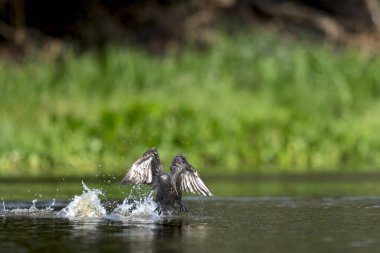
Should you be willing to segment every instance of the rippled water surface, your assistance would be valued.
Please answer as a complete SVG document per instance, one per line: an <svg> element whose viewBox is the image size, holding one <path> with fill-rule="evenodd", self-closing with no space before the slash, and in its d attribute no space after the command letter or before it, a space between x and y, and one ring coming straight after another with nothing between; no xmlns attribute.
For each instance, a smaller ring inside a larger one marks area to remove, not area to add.
<svg viewBox="0 0 380 253"><path fill-rule="evenodd" d="M134 198L130 194L123 203L124 198L113 198L94 189L83 189L79 182L79 191L68 199L47 199L39 198L23 201L4 198L0 206L0 252L377 252L380 247L380 197L367 195L362 196L315 196L308 194L304 196L286 196L286 192L281 196L214 197L210 198L186 197L184 201L190 210L190 214L180 214L176 213L159 215L154 211L154 204L149 196ZM361 187L356 181L352 187Z"/></svg>

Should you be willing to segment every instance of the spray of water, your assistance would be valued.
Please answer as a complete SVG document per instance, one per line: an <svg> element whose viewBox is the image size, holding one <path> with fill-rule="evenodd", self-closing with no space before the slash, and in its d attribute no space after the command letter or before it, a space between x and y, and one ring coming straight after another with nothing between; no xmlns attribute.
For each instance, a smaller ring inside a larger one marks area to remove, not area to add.
<svg viewBox="0 0 380 253"><path fill-rule="evenodd" d="M36 208L37 199L33 199L35 200L32 200L32 206L27 210L30 212L35 212L39 211L37 207Z"/></svg>
<svg viewBox="0 0 380 253"><path fill-rule="evenodd" d="M3 199L2 198L2 202L3 210L1 214L1 215L5 215L6 210L5 205L5 203Z"/></svg>
<svg viewBox="0 0 380 253"><path fill-rule="evenodd" d="M36 205L37 199L32 199L32 205L28 208L21 208L7 209L4 200L3 203L3 209L0 213L2 216L11 215L34 216L48 216L53 215L60 218L79 219L96 218L117 220L121 220L129 222L154 222L160 219L160 215L156 211L158 205L154 202L152 192L147 195L146 190L142 187L138 186L134 186L129 193L128 197L124 199L122 203L118 205L113 211L107 214L107 212L99 197L101 195L105 196L100 189L90 189L82 180L83 192L80 196L75 196L69 204L61 210L57 212L54 211L55 199L53 199L50 205L39 209Z"/></svg>
<svg viewBox="0 0 380 253"><path fill-rule="evenodd" d="M131 199L128 197L124 199L123 203L118 206L110 213L109 217L126 220L130 221L141 222L146 222L158 220L161 216L155 211L157 208L157 204L153 201L152 192L147 196L137 200Z"/></svg>
<svg viewBox="0 0 380 253"><path fill-rule="evenodd" d="M67 206L57 213L57 217L68 218L100 218L106 216L106 209L102 205L99 196L103 193L98 189L90 189L82 180L82 184L84 189L83 194L79 196L75 196L73 200Z"/></svg>
<svg viewBox="0 0 380 253"><path fill-rule="evenodd" d="M55 201L55 200L54 198L51 204L51 205L46 207L46 211L54 211Z"/></svg>
<svg viewBox="0 0 380 253"><path fill-rule="evenodd" d="M57 217L74 219L89 218L103 218L127 220L128 221L149 222L157 220L160 216L155 211L157 206L153 199L152 192L147 196L143 196L139 187L134 187L127 198L110 213L108 215L98 196L104 194L98 189L90 189L83 181L82 183L84 190L80 196L75 196L74 198L67 206L57 213ZM138 199L135 195L139 195Z"/></svg>
<svg viewBox="0 0 380 253"><path fill-rule="evenodd" d="M51 215L51 214L54 210L53 211L53 207L55 204L55 200L53 200L52 204L42 209L38 209L36 205L37 201L37 199L33 199L32 201L32 205L28 208L22 208L6 209L4 201L3 202L3 215L20 216L18 215L25 216L40 216Z"/></svg>

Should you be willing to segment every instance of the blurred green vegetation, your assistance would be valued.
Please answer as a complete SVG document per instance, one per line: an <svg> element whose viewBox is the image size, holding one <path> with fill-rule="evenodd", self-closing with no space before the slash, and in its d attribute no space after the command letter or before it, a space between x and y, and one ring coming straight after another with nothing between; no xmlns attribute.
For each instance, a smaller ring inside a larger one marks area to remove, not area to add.
<svg viewBox="0 0 380 253"><path fill-rule="evenodd" d="M334 50L330 48L281 38L272 34L255 33L230 36L219 36L217 40L208 50L200 51L191 47L161 56L153 56L140 49L132 47L111 47L99 53L89 52L77 55L71 50L67 50L62 58L53 60L29 58L20 64L11 64L5 61L0 62L0 175L14 176L87 175L106 173L121 175L148 147L157 146L166 170L175 153L183 152L191 163L203 174L219 174L241 172L252 172L365 171L380 169L380 99L380 57L361 53L353 49Z"/></svg>

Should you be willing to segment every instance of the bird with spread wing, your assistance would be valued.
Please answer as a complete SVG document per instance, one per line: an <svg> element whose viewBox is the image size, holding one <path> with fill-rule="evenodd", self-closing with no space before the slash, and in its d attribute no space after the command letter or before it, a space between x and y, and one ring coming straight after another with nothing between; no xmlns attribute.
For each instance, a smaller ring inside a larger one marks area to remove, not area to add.
<svg viewBox="0 0 380 253"><path fill-rule="evenodd" d="M163 173L160 157L156 148L150 148L134 163L121 182L122 185L129 184L146 184L152 186L152 189L156 190L157 192L155 200L158 205L157 212L169 211L175 209L176 203L179 207L179 210L183 212L188 212L187 208L181 201L182 195L181 190L196 194L207 196L212 196L212 194L200 177L198 173L191 164L187 162L186 158L181 153L175 156L170 166L171 173Z"/></svg>

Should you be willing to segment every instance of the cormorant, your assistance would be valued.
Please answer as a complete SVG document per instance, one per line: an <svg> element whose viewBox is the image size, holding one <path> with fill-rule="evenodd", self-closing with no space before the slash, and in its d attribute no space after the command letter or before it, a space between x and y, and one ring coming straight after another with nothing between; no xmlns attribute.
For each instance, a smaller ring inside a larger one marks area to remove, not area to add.
<svg viewBox="0 0 380 253"><path fill-rule="evenodd" d="M157 191L155 200L158 205L157 210L159 214L164 211L175 210L175 204L178 204L180 212L188 212L187 208L181 201L182 194L181 190L196 194L200 194L206 196L211 196L213 195L201 179L193 166L187 162L186 158L181 153L175 156L170 166L171 173L163 173L160 157L156 148L150 148L133 164L131 168L126 174L122 180L120 185L131 184L147 184L153 187L151 188Z"/></svg>

